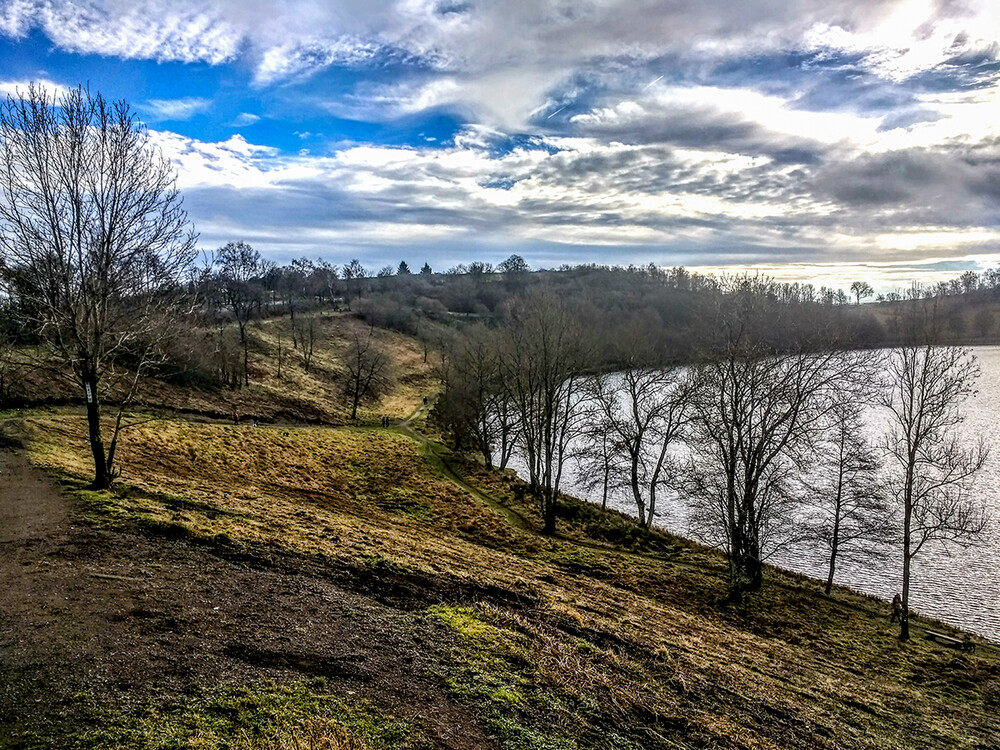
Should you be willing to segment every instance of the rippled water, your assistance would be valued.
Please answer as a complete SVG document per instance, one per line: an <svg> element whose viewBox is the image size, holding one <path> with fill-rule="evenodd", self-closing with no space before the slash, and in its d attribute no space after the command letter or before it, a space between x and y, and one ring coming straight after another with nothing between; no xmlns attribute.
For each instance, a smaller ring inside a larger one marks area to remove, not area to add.
<svg viewBox="0 0 1000 750"><path fill-rule="evenodd" d="M964 435L974 441L981 433L990 448L991 455L982 480L983 500L993 519L992 525L973 548L928 544L915 559L911 571L910 601L912 609L996 641L1000 640L1000 484L1000 347L973 347L982 370L977 386L979 392L965 403L966 421L961 428ZM863 563L847 560L838 560L835 582L889 601L901 589L902 551L894 548L887 560ZM828 561L814 549L802 545L788 548L772 556L767 562L826 581ZM657 525L679 535L690 536L687 507L678 497L658 499ZM599 503L600 492L588 492L581 487L575 462L568 461L562 489L567 493ZM609 499L608 506L633 515L637 512L631 498L620 495Z"/></svg>

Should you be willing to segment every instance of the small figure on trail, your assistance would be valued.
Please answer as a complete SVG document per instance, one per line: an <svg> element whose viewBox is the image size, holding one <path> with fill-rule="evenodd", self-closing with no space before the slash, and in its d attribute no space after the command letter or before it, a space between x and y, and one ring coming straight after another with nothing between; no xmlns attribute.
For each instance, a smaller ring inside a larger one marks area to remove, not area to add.
<svg viewBox="0 0 1000 750"><path fill-rule="evenodd" d="M238 411L234 409L233 414L233 423L238 426L240 423L240 417Z"/></svg>
<svg viewBox="0 0 1000 750"><path fill-rule="evenodd" d="M892 603L892 613L890 621L892 623L896 623L901 622L902 610L902 601L901 596L898 592L893 598Z"/></svg>
<svg viewBox="0 0 1000 750"><path fill-rule="evenodd" d="M252 426L255 428L259 427L259 423L257 418L254 418L252 421Z"/></svg>
<svg viewBox="0 0 1000 750"><path fill-rule="evenodd" d="M425 396L423 398L423 404L425 407L428 403L428 398L429 397Z"/></svg>

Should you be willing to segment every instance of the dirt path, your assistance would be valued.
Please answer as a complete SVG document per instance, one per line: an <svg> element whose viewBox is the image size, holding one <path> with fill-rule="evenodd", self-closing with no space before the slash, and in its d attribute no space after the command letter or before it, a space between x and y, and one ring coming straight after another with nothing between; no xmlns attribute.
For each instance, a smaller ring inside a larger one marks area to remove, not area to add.
<svg viewBox="0 0 1000 750"><path fill-rule="evenodd" d="M84 691L101 702L122 705L158 695L178 693L193 684L325 677L331 692L351 692L418 726L440 748L489 748L495 745L479 728L471 711L450 699L438 676L453 644L445 628L413 627L414 614L343 588L330 577L306 571L226 559L188 541L73 523L73 504L46 477L17 456L0 451L0 675L0 747L21 748L40 733L58 738L61 724L79 721L80 704L73 696ZM437 632L438 643L426 635Z"/></svg>
<svg viewBox="0 0 1000 750"><path fill-rule="evenodd" d="M23 458L9 452L0 452L0 545L10 545L13 550L31 542L40 543L64 531L68 522L68 502L39 471L32 469ZM5 554L0 560L0 566L12 563Z"/></svg>

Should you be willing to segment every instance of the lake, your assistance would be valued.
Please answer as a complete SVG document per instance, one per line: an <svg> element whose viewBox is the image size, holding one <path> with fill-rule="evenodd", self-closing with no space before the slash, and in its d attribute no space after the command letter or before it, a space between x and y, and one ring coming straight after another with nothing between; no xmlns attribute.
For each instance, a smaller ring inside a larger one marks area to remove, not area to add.
<svg viewBox="0 0 1000 750"><path fill-rule="evenodd" d="M981 434L990 448L991 454L980 485L983 490L983 500L992 516L992 525L974 547L964 549L954 545L928 544L914 560L911 573L910 601L912 609L995 641L1000 641L1000 517L1000 381L1000 347L972 347L982 370L977 386L979 392L964 404L966 421L961 428L963 434L974 440ZM888 601L901 589L902 548L892 550L888 560L862 563L849 560L838 560L835 582ZM825 581L829 562L814 549L802 545L787 548L771 557L769 563ZM689 510L679 497L664 495L658 501L659 508L656 525L679 535L691 536L687 518ZM562 491L600 504L600 492L589 493L579 485L576 463L570 459L566 465ZM609 498L608 506L635 516L636 509L631 497L620 494ZM513 466L522 474L523 466Z"/></svg>

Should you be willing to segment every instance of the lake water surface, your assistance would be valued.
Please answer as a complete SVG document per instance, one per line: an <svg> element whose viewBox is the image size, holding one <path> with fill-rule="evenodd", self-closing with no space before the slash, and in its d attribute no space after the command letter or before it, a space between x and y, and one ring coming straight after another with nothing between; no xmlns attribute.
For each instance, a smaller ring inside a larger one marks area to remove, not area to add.
<svg viewBox="0 0 1000 750"><path fill-rule="evenodd" d="M992 525L974 547L964 549L953 545L928 544L915 559L911 573L910 600L912 609L963 629L1000 642L1000 483L1000 347L973 347L983 373L977 382L978 394L965 403L966 421L960 429L972 441L982 435L992 452L981 480L982 500L993 517ZM838 560L836 583L888 600L901 589L902 551L891 549L889 558L883 561L861 563L848 560ZM814 549L801 545L785 549L769 558L769 563L824 580L828 571L828 561ZM677 496L665 496L658 500L659 509L656 525L679 535L691 536L686 505ZM581 487L577 467L572 460L567 462L562 489L566 493L600 503L600 491L589 493ZM636 509L631 497L620 494L609 499L608 506L635 516ZM880 421L877 414L873 414L873 425Z"/></svg>

